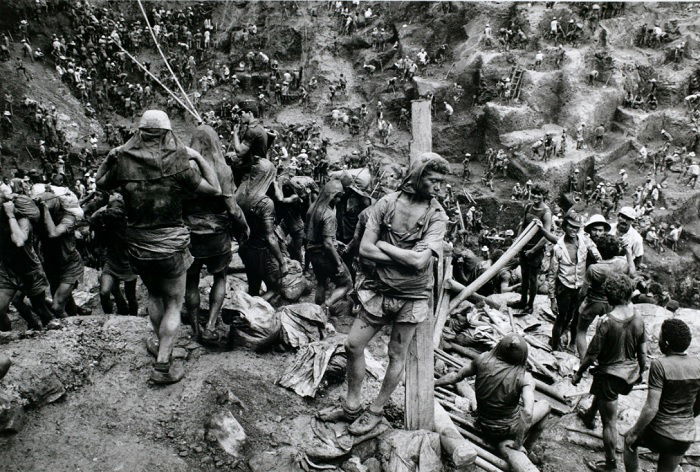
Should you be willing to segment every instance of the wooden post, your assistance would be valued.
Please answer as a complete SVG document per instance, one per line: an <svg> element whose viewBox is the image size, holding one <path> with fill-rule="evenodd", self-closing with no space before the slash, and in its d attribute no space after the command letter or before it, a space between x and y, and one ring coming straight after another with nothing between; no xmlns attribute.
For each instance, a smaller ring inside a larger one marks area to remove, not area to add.
<svg viewBox="0 0 700 472"><path fill-rule="evenodd" d="M433 324L435 314L431 311L426 321L418 324L415 335L411 343L406 361L405 374L405 424L407 429L412 430L424 429L432 431L434 427L434 364L433 341ZM410 160L417 158L422 152L431 152L432 146L430 100L414 100L412 104L412 132L413 140L410 147ZM434 300L433 306L437 304L439 300Z"/></svg>
<svg viewBox="0 0 700 472"><path fill-rule="evenodd" d="M422 153L432 151L432 130L430 105L430 100L422 99L411 101L412 139L410 146L410 160L412 160Z"/></svg>

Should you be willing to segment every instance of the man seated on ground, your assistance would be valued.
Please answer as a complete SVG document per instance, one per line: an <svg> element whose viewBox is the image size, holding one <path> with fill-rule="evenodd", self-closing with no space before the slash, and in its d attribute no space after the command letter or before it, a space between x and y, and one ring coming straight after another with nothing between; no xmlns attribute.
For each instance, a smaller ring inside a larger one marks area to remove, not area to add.
<svg viewBox="0 0 700 472"><path fill-rule="evenodd" d="M527 432L532 425L535 397L535 381L527 370L528 344L524 338L515 334L508 334L502 338L492 350L482 354L472 362L468 362L463 368L456 372L450 373L436 380L435 386L453 384L472 376L476 377L474 388L477 404L477 424L487 439L496 443L511 441L510 447L517 449L521 447Z"/></svg>
<svg viewBox="0 0 700 472"><path fill-rule="evenodd" d="M315 303L321 306L325 311L343 298L352 289L352 279L348 268L341 258L338 252L336 239L337 225L335 205L341 200L343 192L343 186L339 180L331 180L323 188L319 196L309 210L307 216L308 226L306 230L307 248L307 256L312 266L317 282L315 297ZM328 296L331 281L335 287L332 293Z"/></svg>
<svg viewBox="0 0 700 472"><path fill-rule="evenodd" d="M596 413L600 413L603 424L603 439L605 454L605 461L591 461L587 463L591 470L602 472L617 470L616 454L617 440L617 404L619 395L629 395L634 384L639 382L646 365L646 353L645 328L642 316L636 313L631 302L631 296L634 288L631 280L625 274L615 273L608 277L602 287L612 310L598 325L594 336L579 369L571 381L576 386L581 380L584 373L597 361L590 392L594 397L591 406L588 410L579 410L578 414L588 429L594 429Z"/></svg>
<svg viewBox="0 0 700 472"><path fill-rule="evenodd" d="M381 422L385 405L401 379L409 345L418 324L426 320L431 310L430 298L434 283L433 260L442 250L448 217L435 197L439 194L440 186L449 170L449 163L438 154L427 152L414 159L399 191L386 195L371 208L360 248L360 255L376 263L376 278L368 279L358 286L359 311L346 340L348 389L346 397L339 405L319 412L319 418L328 421L343 419L353 421L349 428L350 434L361 435L367 433ZM392 331L388 349L389 363L378 395L367 410L363 411L361 394L365 368L364 352L368 344L384 325L392 325Z"/></svg>
<svg viewBox="0 0 700 472"><path fill-rule="evenodd" d="M677 469L685 453L693 443L696 431L694 418L700 415L700 359L696 356L688 356L686 352L692 340L691 331L684 321L671 317L663 322L658 342L663 356L652 360L649 372L647 400L634 426L625 434L624 461L626 471L635 472L639 470L637 447L641 446L659 454L657 471L662 472L673 472Z"/></svg>

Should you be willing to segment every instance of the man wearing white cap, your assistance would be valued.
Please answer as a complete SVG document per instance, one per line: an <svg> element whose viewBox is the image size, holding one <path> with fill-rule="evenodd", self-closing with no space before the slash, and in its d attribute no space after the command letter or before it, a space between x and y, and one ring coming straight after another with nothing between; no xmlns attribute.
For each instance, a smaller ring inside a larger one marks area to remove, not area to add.
<svg viewBox="0 0 700 472"><path fill-rule="evenodd" d="M618 214L618 223L611 229L611 234L618 235L621 239L625 248L629 248L636 266L638 266L644 253L643 243L643 239L636 229L632 227L632 223L636 221L637 215L632 207L627 206L621 208Z"/></svg>
<svg viewBox="0 0 700 472"><path fill-rule="evenodd" d="M203 156L193 149L184 145L174 134L167 114L159 110L146 110L141 118L138 131L127 143L112 150L101 165L96 176L97 185L105 190L118 190L124 197L127 225L126 229L128 258L132 267L148 288L148 313L158 340L147 342L148 351L157 355L151 379L155 383L172 383L182 380L185 368L172 362L173 347L178 334L186 284L186 272L194 259L189 251L190 231L183 222L183 201L194 192L212 196L221 195L221 188L216 172Z"/></svg>

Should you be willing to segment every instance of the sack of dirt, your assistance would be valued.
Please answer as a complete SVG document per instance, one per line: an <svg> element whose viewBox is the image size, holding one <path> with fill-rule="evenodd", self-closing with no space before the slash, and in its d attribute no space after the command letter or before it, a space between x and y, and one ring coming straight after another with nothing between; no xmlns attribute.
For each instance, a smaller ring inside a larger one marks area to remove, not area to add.
<svg viewBox="0 0 700 472"><path fill-rule="evenodd" d="M300 262L291 259L287 259L288 273L280 280L281 294L287 301L296 302L303 295L308 292L311 288L308 281L304 275Z"/></svg>
<svg viewBox="0 0 700 472"><path fill-rule="evenodd" d="M248 462L250 469L254 472L267 472L271 471L282 472L303 472L309 470L305 462L304 454L296 448L291 446L285 446L277 449L261 452L253 456Z"/></svg>
<svg viewBox="0 0 700 472"><path fill-rule="evenodd" d="M230 332L231 342L234 346L243 346L258 351L268 348L277 342L281 325L278 317L273 307L263 299L259 297L254 297L241 290L234 294L229 304L232 310L238 315L233 319Z"/></svg>
<svg viewBox="0 0 700 472"><path fill-rule="evenodd" d="M345 376L347 361L344 344L345 340L345 335L337 335L320 341L312 342L301 347L294 359L287 367L277 381L278 385L291 389L299 395L305 397L314 397L322 384L330 384L342 382ZM384 371L383 365L368 352L365 355L366 371L376 379L382 378Z"/></svg>
<svg viewBox="0 0 700 472"><path fill-rule="evenodd" d="M319 305L311 303L300 303L282 307L277 313L281 325L280 334L280 339L283 345L289 348L295 349L312 342L321 340L324 335L324 329L328 320L324 312Z"/></svg>
<svg viewBox="0 0 700 472"><path fill-rule="evenodd" d="M368 168L356 168L352 169L345 169L328 173L331 179L343 180L343 177L349 178L351 185L363 191L371 190L372 175Z"/></svg>
<svg viewBox="0 0 700 472"><path fill-rule="evenodd" d="M395 472L438 472L443 470L441 459L441 450L439 434L423 430L412 431L398 430L391 430L379 436L379 444L380 460L383 470Z"/></svg>
<svg viewBox="0 0 700 472"><path fill-rule="evenodd" d="M225 452L234 457L238 457L246 440L247 436L243 428L230 411L226 409L222 410L212 415L207 424L207 430L209 438L212 442L217 442Z"/></svg>

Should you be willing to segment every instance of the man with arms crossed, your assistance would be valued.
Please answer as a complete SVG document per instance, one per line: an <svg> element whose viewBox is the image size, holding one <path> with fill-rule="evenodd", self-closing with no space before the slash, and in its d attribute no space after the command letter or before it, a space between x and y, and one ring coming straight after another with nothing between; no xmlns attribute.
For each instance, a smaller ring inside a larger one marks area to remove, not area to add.
<svg viewBox="0 0 700 472"><path fill-rule="evenodd" d="M356 288L360 304L358 315L346 340L345 348L348 356L347 373L348 391L345 399L339 407L331 407L319 413L320 419L329 421L343 419L354 421L348 429L352 434L361 435L370 431L381 422L384 407L401 378L409 345L418 324L426 320L431 310L430 298L433 285L433 258L441 252L448 218L435 197L449 169L448 161L434 153L424 153L411 163L408 173L399 190L380 199L370 211L366 228L360 247L360 255L376 263L377 275L376 280L366 280ZM387 323L393 326L388 350L389 364L379 393L368 409L363 412L361 389L365 371L364 351L371 339Z"/></svg>

